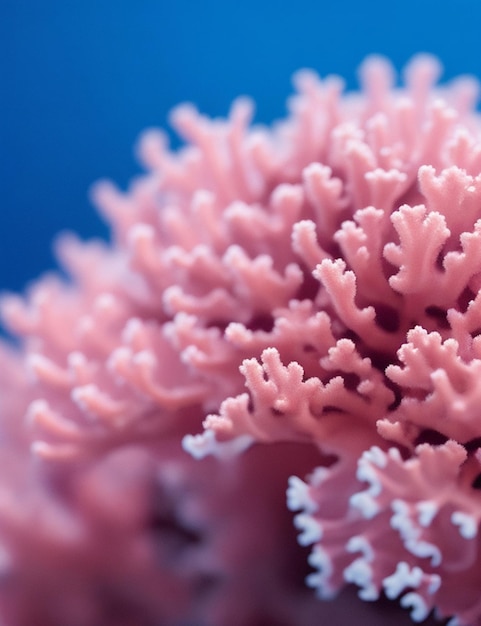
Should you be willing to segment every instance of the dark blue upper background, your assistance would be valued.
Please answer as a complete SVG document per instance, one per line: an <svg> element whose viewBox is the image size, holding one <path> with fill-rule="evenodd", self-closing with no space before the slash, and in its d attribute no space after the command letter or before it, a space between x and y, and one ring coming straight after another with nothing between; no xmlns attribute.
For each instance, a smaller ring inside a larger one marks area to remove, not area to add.
<svg viewBox="0 0 481 626"><path fill-rule="evenodd" d="M239 2L205 0L0 0L0 289L22 289L26 282L54 264L50 251L51 239L63 228L73 229L84 237L108 234L87 198L88 185L100 177L111 177L123 187L138 170L131 147L144 126L165 126L168 112L178 101L193 100L206 114L224 115L235 95L250 94L257 102L257 120L267 122L282 115L292 72L301 67L313 67L323 74L337 72L345 77L349 87L355 87L355 68L366 55L373 52L387 54L399 68L417 51L437 53L445 65L445 79L464 72L481 76L481 1L473 0L371 1L348 0L335 2L292 0L284 8L280 1L246 0Z"/></svg>

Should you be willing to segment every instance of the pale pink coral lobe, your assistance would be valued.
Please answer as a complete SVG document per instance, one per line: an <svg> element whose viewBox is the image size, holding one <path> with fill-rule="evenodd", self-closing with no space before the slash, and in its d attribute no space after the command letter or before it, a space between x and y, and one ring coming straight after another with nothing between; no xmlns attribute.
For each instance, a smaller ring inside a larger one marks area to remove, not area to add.
<svg viewBox="0 0 481 626"><path fill-rule="evenodd" d="M3 424L7 473L0 492L1 571L5 573L1 608L8 624L24 626L39 614L42 625L82 626L103 625L221 626L319 624L326 609L302 585L305 554L294 542L289 510L293 512L300 545L310 549L307 585L327 599L354 583L362 600L397 599L416 622L433 615L457 626L480 626L481 419L481 119L476 112L477 82L467 77L438 88L439 62L425 54L411 61L398 88L393 68L381 57L369 58L361 68L362 91L344 94L340 78L319 79L312 71L298 72L287 118L270 128L252 126L253 104L247 99L236 100L227 120L209 120L187 104L173 111L172 123L187 144L174 153L159 130L145 132L138 151L148 171L124 193L105 181L95 187L92 195L112 227L112 244L84 243L65 237L57 246L70 283L51 275L34 284L26 298L3 298L5 324L21 339L21 354L2 353ZM61 601L52 592L67 571ZM38 528L32 527L40 509L44 512Z"/></svg>

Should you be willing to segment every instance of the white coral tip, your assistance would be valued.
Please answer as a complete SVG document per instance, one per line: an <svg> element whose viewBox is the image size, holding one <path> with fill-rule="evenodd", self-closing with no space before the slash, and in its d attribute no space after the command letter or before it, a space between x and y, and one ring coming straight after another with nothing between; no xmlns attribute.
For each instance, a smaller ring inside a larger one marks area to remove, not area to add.
<svg viewBox="0 0 481 626"><path fill-rule="evenodd" d="M409 587L412 588L418 588L421 583L423 571L417 567L410 569L408 564L402 561L397 564L396 571L391 575L387 577L383 580L383 585L386 596L390 599L395 599L401 594L403 590Z"/></svg>
<svg viewBox="0 0 481 626"><path fill-rule="evenodd" d="M307 546L315 543L321 540L323 532L321 524L314 518L310 514L300 513L295 516L294 523L297 529L302 532L298 535L298 541L301 546Z"/></svg>
<svg viewBox="0 0 481 626"><path fill-rule="evenodd" d="M462 537L467 540L475 538L477 536L478 528L478 521L471 515L464 513L460 511L457 511L452 514L451 518L451 522L458 527L459 532Z"/></svg>
<svg viewBox="0 0 481 626"><path fill-rule="evenodd" d="M254 441L252 437L248 435L242 435L226 442L217 442L214 431L210 429L201 434L184 436L182 443L182 448L196 459L202 459L210 455L214 456L220 459L227 459L232 458L240 454L250 447Z"/></svg>
<svg viewBox="0 0 481 626"><path fill-rule="evenodd" d="M346 545L346 550L350 553L361 552L366 562L373 562L375 555L372 545L364 536L358 535L350 538Z"/></svg>
<svg viewBox="0 0 481 626"><path fill-rule="evenodd" d="M407 608L411 608L410 614L411 618L414 622L420 622L426 619L429 613L429 608L424 600L421 595L415 592L411 592L404 595L401 599L400 603L402 607Z"/></svg>
<svg viewBox="0 0 481 626"><path fill-rule="evenodd" d="M435 502L431 501L421 501L416 506L418 513L418 520L420 525L424 527L428 527L431 523L436 515L438 511L438 506Z"/></svg>
<svg viewBox="0 0 481 626"><path fill-rule="evenodd" d="M368 563L366 563L364 559L360 558L356 560L343 571L344 579L347 583L351 583L360 587L358 594L361 599L365 601L376 601L379 597L379 593L372 581L373 573L372 569Z"/></svg>
<svg viewBox="0 0 481 626"><path fill-rule="evenodd" d="M368 492L363 492L354 494L350 498L350 505L355 508L359 510L364 518L368 519L372 519L379 513L380 509L378 504Z"/></svg>
<svg viewBox="0 0 481 626"><path fill-rule="evenodd" d="M288 478L287 501L287 507L292 511L303 510L306 512L312 513L316 511L318 507L316 503L312 498L310 494L310 486L295 475Z"/></svg>

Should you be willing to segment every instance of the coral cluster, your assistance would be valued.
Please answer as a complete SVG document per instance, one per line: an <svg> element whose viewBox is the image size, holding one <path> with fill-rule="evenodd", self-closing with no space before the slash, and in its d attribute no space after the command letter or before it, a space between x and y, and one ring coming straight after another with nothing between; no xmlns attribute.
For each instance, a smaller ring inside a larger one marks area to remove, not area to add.
<svg viewBox="0 0 481 626"><path fill-rule="evenodd" d="M21 348L2 351L2 477L0 481L0 610L7 625L136 626L314 625L321 622L324 606L302 582L327 599L354 583L362 600L397 599L418 622L432 614L454 626L480 626L481 417L481 120L475 111L477 84L467 77L436 88L440 68L434 59L421 55L406 68L403 87L396 87L393 70L383 58L369 58L361 69L362 91L344 94L341 79L299 72L288 118L269 129L251 126L252 104L244 98L235 102L227 120L208 120L189 105L176 108L171 121L187 145L173 153L160 131L145 132L138 151L148 171L124 193L105 182L95 186L94 199L112 226L112 244L61 239L57 251L70 280L50 275L33 285L25 299L10 296L3 299L3 318Z"/></svg>

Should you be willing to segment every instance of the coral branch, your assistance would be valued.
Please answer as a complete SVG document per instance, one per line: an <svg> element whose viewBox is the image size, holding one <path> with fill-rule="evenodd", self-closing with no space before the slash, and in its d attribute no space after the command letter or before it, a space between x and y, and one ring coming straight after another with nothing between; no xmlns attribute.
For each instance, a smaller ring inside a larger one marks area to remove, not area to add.
<svg viewBox="0 0 481 626"><path fill-rule="evenodd" d="M332 597L348 584L356 585L363 600L396 599L420 622L432 612L458 626L481 626L481 499L481 137L475 82L466 78L438 88L439 62L423 54L406 67L404 85L395 88L395 72L386 60L372 56L361 68L361 92L343 95L339 77L318 78L313 71L298 72L287 118L270 128L252 128L253 104L246 98L235 101L226 119L211 120L187 104L174 110L171 121L186 144L174 152L163 133L152 129L143 134L138 151L148 170L123 192L102 181L91 194L112 228L112 243L82 243L70 236L61 238L55 248L68 277L47 276L32 286L24 297L5 296L2 301L3 320L17 338L18 350L0 346L0 622L17 626L84 626L118 624L228 626L325 623L329 610L299 586L305 558L290 529L283 493L289 474L288 499L302 547L311 546L309 584L322 597Z"/></svg>

